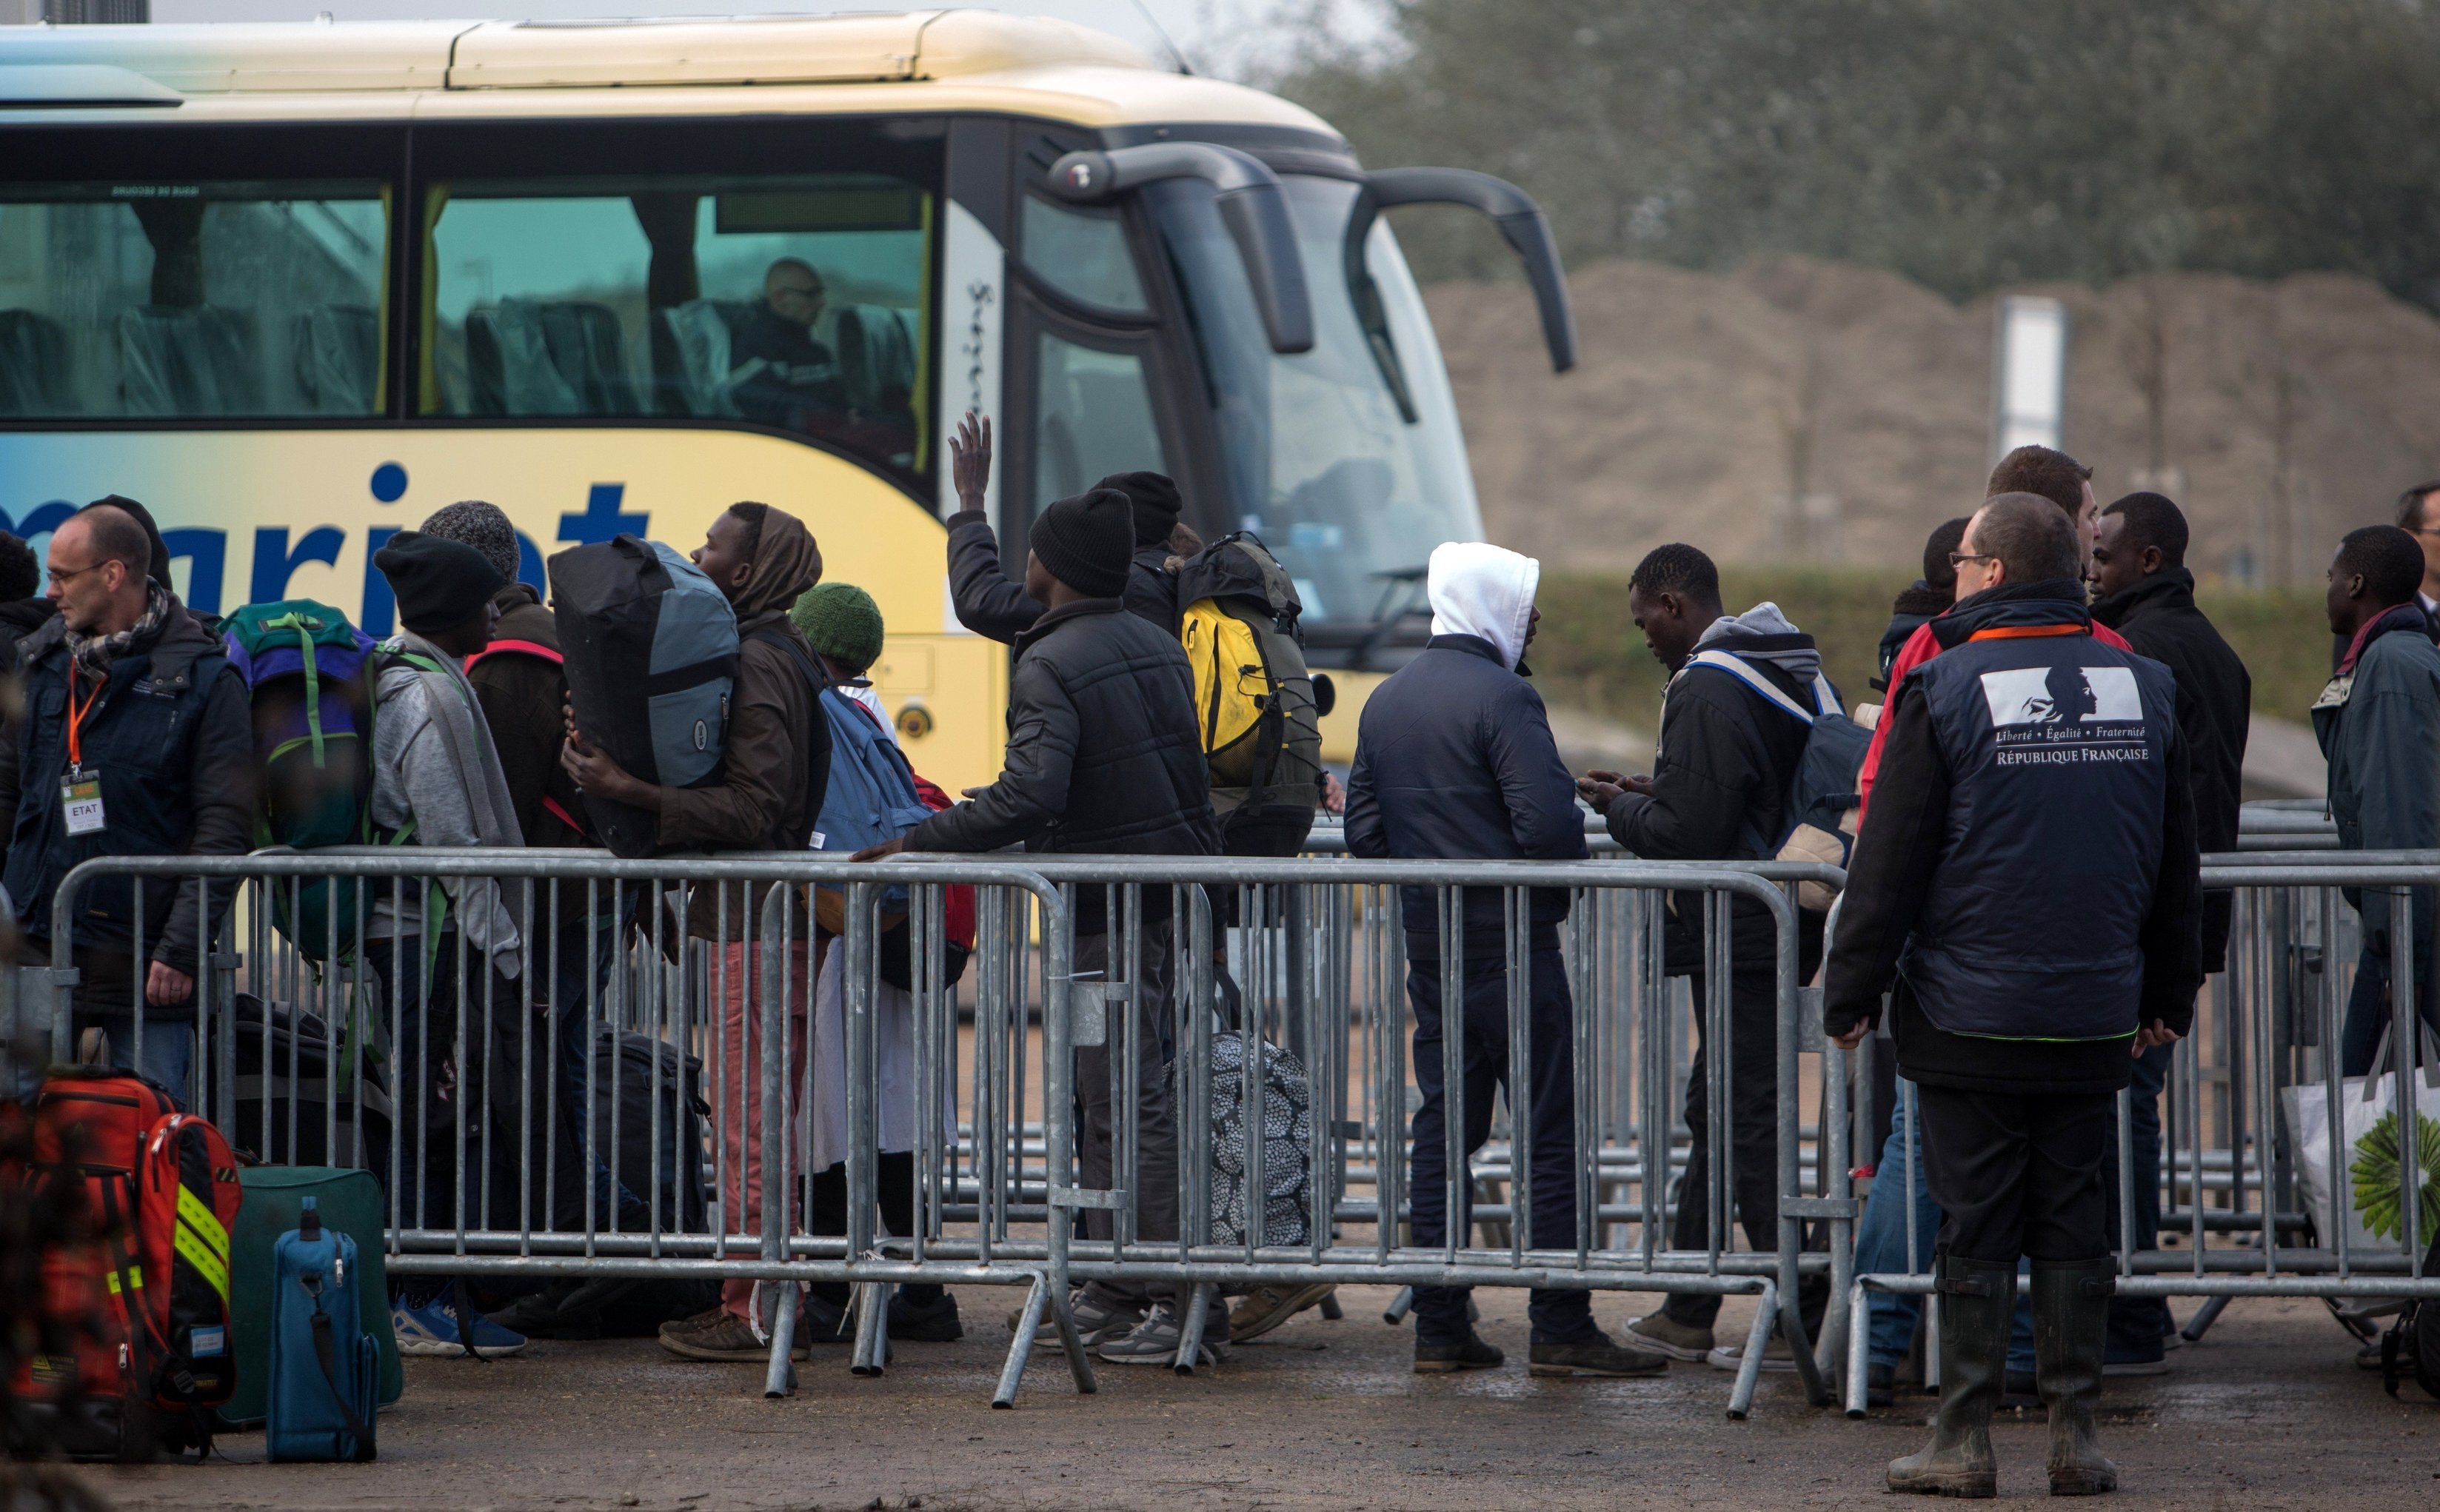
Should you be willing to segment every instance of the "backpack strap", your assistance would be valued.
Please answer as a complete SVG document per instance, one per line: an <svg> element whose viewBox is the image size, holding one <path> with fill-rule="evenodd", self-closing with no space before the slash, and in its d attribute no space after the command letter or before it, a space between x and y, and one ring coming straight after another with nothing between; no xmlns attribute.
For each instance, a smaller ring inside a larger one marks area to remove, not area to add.
<svg viewBox="0 0 2440 1512"><path fill-rule="evenodd" d="M1835 691L1822 674L1816 673L1811 691L1816 708L1808 711L1742 657L1718 649L1697 652L1686 664L1688 670L1697 666L1711 667L1734 676L1783 711L1809 726L1817 717L1845 712Z"/></svg>
<svg viewBox="0 0 2440 1512"><path fill-rule="evenodd" d="M330 1388L334 1405L350 1431L357 1440L357 1461L370 1461L376 1457L376 1440L373 1427L357 1417L337 1379L334 1327L319 1288L309 1288L314 1303L311 1324L314 1354L320 1372Z"/></svg>
<svg viewBox="0 0 2440 1512"><path fill-rule="evenodd" d="M565 666L564 655L555 649L537 642L520 639L494 639L483 650L465 659L464 671L470 674L477 665L494 655L525 656L544 660L553 665Z"/></svg>

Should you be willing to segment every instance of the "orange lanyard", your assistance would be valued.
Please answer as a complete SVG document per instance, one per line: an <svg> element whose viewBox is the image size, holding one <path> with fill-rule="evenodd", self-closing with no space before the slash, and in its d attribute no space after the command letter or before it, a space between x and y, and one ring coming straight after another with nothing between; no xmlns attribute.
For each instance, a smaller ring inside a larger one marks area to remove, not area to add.
<svg viewBox="0 0 2440 1512"><path fill-rule="evenodd" d="M104 690L99 683L80 706L76 696L77 664L71 657L68 672L69 715L67 744L72 770L81 771L81 727Z"/></svg>

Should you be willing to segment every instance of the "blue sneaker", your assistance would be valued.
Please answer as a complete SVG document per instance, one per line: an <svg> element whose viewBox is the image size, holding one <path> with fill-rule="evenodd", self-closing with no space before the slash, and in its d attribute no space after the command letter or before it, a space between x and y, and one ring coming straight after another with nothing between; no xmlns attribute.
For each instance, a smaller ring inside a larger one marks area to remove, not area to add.
<svg viewBox="0 0 2440 1512"><path fill-rule="evenodd" d="M432 1357L460 1356L465 1352L456 1315L444 1294L413 1307L402 1301L393 1304L393 1327L401 1354ZM494 1358L515 1354L527 1346L528 1340L476 1313L474 1318L474 1353L482 1358Z"/></svg>

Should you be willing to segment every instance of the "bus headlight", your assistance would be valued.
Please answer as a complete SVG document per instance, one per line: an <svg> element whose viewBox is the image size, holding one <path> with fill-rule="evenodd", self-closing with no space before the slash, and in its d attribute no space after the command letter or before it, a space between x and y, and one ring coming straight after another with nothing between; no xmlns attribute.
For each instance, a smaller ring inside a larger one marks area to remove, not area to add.
<svg viewBox="0 0 2440 1512"><path fill-rule="evenodd" d="M923 739L933 731L934 720L927 707L919 699L909 699L902 707L895 717L895 728L902 740L912 741Z"/></svg>

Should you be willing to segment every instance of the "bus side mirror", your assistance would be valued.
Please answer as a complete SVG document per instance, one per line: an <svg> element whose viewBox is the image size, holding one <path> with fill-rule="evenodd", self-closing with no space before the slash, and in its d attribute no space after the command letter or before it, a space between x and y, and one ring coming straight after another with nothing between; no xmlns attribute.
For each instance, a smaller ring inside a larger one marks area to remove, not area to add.
<svg viewBox="0 0 2440 1512"><path fill-rule="evenodd" d="M1408 205L1443 204L1462 206L1489 217L1521 259L1537 305L1553 371L1566 372L1577 364L1577 336L1563 266L1550 225L1537 204L1518 187L1489 174L1462 169L1409 168L1374 171L1367 174L1367 194L1360 196L1349 231L1350 268L1360 267L1361 248L1376 209Z"/></svg>
<svg viewBox="0 0 2440 1512"><path fill-rule="evenodd" d="M1175 142L1068 153L1050 166L1047 186L1056 197L1076 204L1102 203L1148 183L1175 178L1199 178L1214 186L1219 213L1240 254L1272 351L1290 355L1310 351L1315 340L1310 300L1282 186L1276 174L1263 162L1238 150L1209 143Z"/></svg>

